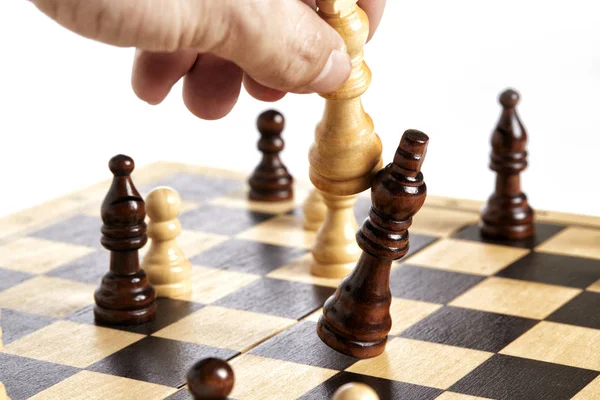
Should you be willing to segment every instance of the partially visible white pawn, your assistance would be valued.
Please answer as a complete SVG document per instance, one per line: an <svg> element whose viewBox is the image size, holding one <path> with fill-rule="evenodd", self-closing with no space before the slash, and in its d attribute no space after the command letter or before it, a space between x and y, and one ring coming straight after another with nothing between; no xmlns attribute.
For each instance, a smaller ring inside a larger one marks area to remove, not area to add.
<svg viewBox="0 0 600 400"><path fill-rule="evenodd" d="M154 189L149 193L146 199L146 212L149 219L147 234L151 241L151 245L143 260L141 267L146 272L151 283L154 287L158 297L179 297L191 293L191 264L176 243L176 239L181 233L181 224L178 218L181 207L181 199L178 193L172 188L162 186Z"/></svg>
<svg viewBox="0 0 600 400"><path fill-rule="evenodd" d="M351 382L339 387L332 397L332 400L379 400L377 393L370 387L367 384Z"/></svg>
<svg viewBox="0 0 600 400"><path fill-rule="evenodd" d="M309 195L306 199L303 206L304 220L304 229L312 231L317 231L323 223L327 212L327 208L321 194L318 190L313 188Z"/></svg>

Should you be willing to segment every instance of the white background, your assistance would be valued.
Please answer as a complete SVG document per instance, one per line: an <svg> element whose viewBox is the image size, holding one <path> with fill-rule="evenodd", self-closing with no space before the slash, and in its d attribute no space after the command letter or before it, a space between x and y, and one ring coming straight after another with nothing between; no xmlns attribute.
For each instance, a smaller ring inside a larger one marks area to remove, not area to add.
<svg viewBox="0 0 600 400"><path fill-rule="evenodd" d="M385 162L390 161L403 130L410 128L422 129L432 139L423 172L431 194L485 200L493 189L494 176L488 169L489 139L499 115L498 94L509 85L521 93L520 115L529 133L530 166L523 175L523 187L534 208L599 215L600 131L600 12L596 1L455 0L404 1L390 0L379 32L366 48L366 59L373 72L373 82L363 101L383 141ZM195 118L183 107L179 84L163 104L153 107L137 99L130 88L130 72L133 50L114 48L81 38L52 22L25 0L1 0L0 5L0 117L0 178L4 187L0 202L0 215L6 215L109 178L107 160L120 152L133 156L138 166L162 159L251 171L259 160L255 145L258 135L255 129L255 117L266 108L277 107L286 117L284 162L296 177L306 179L308 167L307 152L324 103L317 95L290 96L275 104L261 103L244 94L233 112L223 120L210 122Z"/></svg>

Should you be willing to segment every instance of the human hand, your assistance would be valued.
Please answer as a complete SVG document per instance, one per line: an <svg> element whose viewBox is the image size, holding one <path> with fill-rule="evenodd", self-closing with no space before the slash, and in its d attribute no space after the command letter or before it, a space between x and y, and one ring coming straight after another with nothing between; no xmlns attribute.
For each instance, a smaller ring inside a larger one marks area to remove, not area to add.
<svg viewBox="0 0 600 400"><path fill-rule="evenodd" d="M133 90L139 98L151 104L158 104L163 101L177 82L183 77L183 99L188 109L200 119L221 119L230 112L238 98L242 83L249 94L262 101L277 101L287 93L325 93L335 90L348 79L351 67L342 37L314 12L317 0L50 0L31 0L40 10L66 28L85 37L115 46L137 48L132 75ZM371 39L379 23L387 0L359 0L358 4L369 15Z"/></svg>

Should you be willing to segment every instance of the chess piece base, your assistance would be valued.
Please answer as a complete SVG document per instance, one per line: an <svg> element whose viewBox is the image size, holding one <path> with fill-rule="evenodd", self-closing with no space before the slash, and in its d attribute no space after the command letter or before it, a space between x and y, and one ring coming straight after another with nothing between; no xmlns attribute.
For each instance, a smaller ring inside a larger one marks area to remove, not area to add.
<svg viewBox="0 0 600 400"><path fill-rule="evenodd" d="M268 202L277 202L289 200L293 199L294 195L292 190L283 190L268 192L251 189L249 193L249 200L255 201Z"/></svg>
<svg viewBox="0 0 600 400"><path fill-rule="evenodd" d="M331 329L323 317L321 315L317 327L317 333L321 340L330 347L340 353L357 358L363 359L375 357L383 353L385 350L387 342L387 336L377 341L371 342L364 342L351 340L338 334Z"/></svg>
<svg viewBox="0 0 600 400"><path fill-rule="evenodd" d="M102 308L98 306L94 306L94 313L95 321L100 324L111 325L137 325L152 321L155 317L157 307L156 303L153 303L145 308L133 310L115 310Z"/></svg>
<svg viewBox="0 0 600 400"><path fill-rule="evenodd" d="M329 264L325 264L314 261L311 265L311 273L316 276L327 278L343 278L349 274L354 268L356 264L355 262L349 263Z"/></svg>

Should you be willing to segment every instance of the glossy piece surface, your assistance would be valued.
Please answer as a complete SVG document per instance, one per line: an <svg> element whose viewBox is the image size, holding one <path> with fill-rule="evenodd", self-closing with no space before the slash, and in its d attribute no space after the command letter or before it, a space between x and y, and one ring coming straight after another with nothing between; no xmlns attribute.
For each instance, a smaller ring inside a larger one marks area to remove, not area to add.
<svg viewBox="0 0 600 400"><path fill-rule="evenodd" d="M234 372L227 362L216 358L207 358L194 364L187 374L187 382L189 390L193 395L195 400L225 400L232 390L234 385Z"/></svg>

